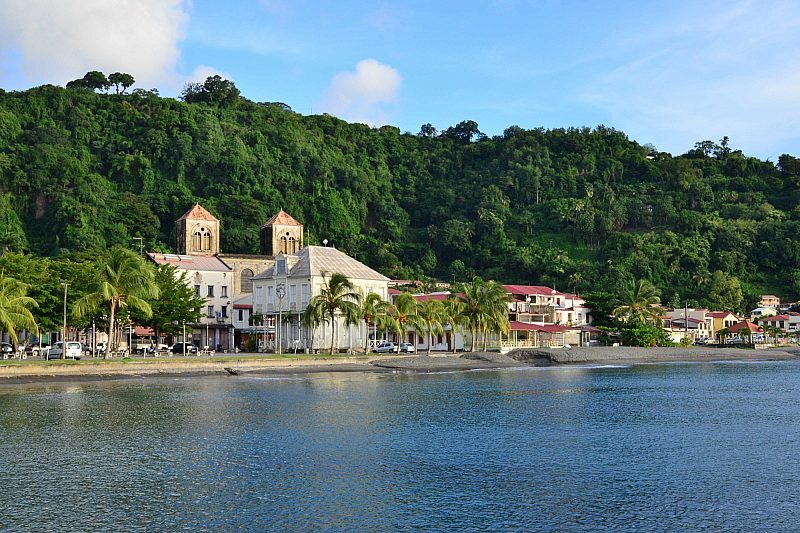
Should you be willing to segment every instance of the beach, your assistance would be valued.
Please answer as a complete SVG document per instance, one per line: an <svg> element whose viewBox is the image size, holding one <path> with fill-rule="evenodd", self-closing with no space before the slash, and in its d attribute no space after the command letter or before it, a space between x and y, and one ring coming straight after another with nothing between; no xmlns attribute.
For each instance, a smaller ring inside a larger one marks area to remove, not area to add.
<svg viewBox="0 0 800 533"><path fill-rule="evenodd" d="M703 362L737 360L784 360L800 358L800 348L793 346L758 350L731 348L692 347L643 348L629 347L586 347L566 349L520 349L505 355L494 352L468 352L460 354L405 355L401 356L371 354L346 356L295 356L273 357L256 354L246 354L203 357L166 357L120 360L49 361L5 361L0 366L0 384L15 382L145 378L155 376L185 376L267 374L301 374L327 372L432 372L511 368L516 367L566 365L645 364L679 362Z"/></svg>

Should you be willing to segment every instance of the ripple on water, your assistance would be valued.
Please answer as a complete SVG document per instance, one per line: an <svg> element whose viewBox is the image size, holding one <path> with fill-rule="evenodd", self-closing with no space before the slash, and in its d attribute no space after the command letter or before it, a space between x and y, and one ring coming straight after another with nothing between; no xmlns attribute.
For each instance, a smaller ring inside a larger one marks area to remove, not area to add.
<svg viewBox="0 0 800 533"><path fill-rule="evenodd" d="M800 387L800 362L775 362L756 365L701 365L574 368L565 371L502 371L443 374L329 374L298 377L165 379L26 386L0 393L0 452L4 493L1 528L12 530L188 530L251 529L331 530L663 530L787 530L796 529L800 413L795 407Z"/></svg>

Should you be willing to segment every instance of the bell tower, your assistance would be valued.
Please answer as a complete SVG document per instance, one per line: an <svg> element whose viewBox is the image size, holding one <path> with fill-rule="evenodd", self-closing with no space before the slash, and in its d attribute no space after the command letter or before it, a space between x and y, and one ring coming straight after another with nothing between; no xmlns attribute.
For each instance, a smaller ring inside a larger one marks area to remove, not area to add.
<svg viewBox="0 0 800 533"><path fill-rule="evenodd" d="M260 249L261 255L274 256L280 253L289 255L299 252L303 247L303 234L304 228L302 224L282 210L280 211L260 227Z"/></svg>
<svg viewBox="0 0 800 533"><path fill-rule="evenodd" d="M219 254L220 221L198 203L186 213L176 222L176 246L178 254L191 255L214 255Z"/></svg>

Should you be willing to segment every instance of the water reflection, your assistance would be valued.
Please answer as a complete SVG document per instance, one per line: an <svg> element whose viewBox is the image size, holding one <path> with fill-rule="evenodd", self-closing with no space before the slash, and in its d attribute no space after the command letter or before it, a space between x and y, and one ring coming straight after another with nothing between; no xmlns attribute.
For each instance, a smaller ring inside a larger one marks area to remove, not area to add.
<svg viewBox="0 0 800 533"><path fill-rule="evenodd" d="M5 492L2 526L14 530L175 529L393 529L536 530L657 529L788 530L795 526L800 414L795 406L800 388L800 363L778 362L755 365L649 365L621 368L581 368L441 374L327 374L277 377L175 378L0 386L0 452Z"/></svg>

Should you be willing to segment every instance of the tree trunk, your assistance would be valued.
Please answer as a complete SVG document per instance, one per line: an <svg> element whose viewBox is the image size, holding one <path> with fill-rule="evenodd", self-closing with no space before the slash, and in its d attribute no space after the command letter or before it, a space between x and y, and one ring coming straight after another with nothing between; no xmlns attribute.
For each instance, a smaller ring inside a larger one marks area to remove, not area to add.
<svg viewBox="0 0 800 533"><path fill-rule="evenodd" d="M106 344L106 348L104 352L104 359L107 359L109 353L111 349L112 342L114 342L114 327L116 306L116 302L112 299L110 306L110 316L108 334L108 338Z"/></svg>
<svg viewBox="0 0 800 533"><path fill-rule="evenodd" d="M430 330L429 329L428 337L427 356L430 356L431 354L432 335L432 331Z"/></svg>

